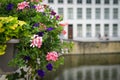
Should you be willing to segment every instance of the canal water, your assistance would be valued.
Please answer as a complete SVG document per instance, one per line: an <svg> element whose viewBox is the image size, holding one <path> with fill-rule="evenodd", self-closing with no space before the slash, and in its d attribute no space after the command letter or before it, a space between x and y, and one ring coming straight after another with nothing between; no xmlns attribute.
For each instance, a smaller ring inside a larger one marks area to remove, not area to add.
<svg viewBox="0 0 120 80"><path fill-rule="evenodd" d="M120 80L120 53L115 53L111 54L93 54L87 55L73 54L69 54L63 55L65 59L64 65L60 66L56 71L51 72L50 71L44 79L45 80Z"/></svg>

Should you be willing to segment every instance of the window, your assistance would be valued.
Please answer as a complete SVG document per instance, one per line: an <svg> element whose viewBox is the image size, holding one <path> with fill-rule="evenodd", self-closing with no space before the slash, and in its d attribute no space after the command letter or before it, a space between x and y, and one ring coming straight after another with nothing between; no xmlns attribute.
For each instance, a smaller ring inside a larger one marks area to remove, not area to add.
<svg viewBox="0 0 120 80"><path fill-rule="evenodd" d="M63 8L58 8L58 14L62 16L64 16L63 11L64 11Z"/></svg>
<svg viewBox="0 0 120 80"><path fill-rule="evenodd" d="M91 15L92 17L91 12L91 8L87 8L86 11L86 19L91 19Z"/></svg>
<svg viewBox="0 0 120 80"><path fill-rule="evenodd" d="M118 4L118 0L113 0L113 4Z"/></svg>
<svg viewBox="0 0 120 80"><path fill-rule="evenodd" d="M86 29L86 37L91 37L91 24L87 24Z"/></svg>
<svg viewBox="0 0 120 80"><path fill-rule="evenodd" d="M105 8L104 11L104 19L109 19L109 15L110 17L109 13L109 11L110 13L109 8Z"/></svg>
<svg viewBox="0 0 120 80"><path fill-rule="evenodd" d="M82 19L82 8L77 8L77 19Z"/></svg>
<svg viewBox="0 0 120 80"><path fill-rule="evenodd" d="M52 0L48 0L48 3L54 3L54 1Z"/></svg>
<svg viewBox="0 0 120 80"><path fill-rule="evenodd" d="M58 3L63 3L63 0L58 0Z"/></svg>
<svg viewBox="0 0 120 80"><path fill-rule="evenodd" d="M91 0L86 0L87 5L88 4L91 4Z"/></svg>
<svg viewBox="0 0 120 80"><path fill-rule="evenodd" d="M95 27L95 37L101 38L99 37L101 37L100 30L100 24L96 24Z"/></svg>
<svg viewBox="0 0 120 80"><path fill-rule="evenodd" d="M101 15L101 9L100 8L96 8L95 11L95 17L96 19L100 19Z"/></svg>
<svg viewBox="0 0 120 80"><path fill-rule="evenodd" d="M109 24L104 24L104 36L107 37L109 36Z"/></svg>
<svg viewBox="0 0 120 80"><path fill-rule="evenodd" d="M118 19L118 8L113 8L113 19Z"/></svg>
<svg viewBox="0 0 120 80"><path fill-rule="evenodd" d="M82 4L82 0L77 0L78 5L79 4Z"/></svg>
<svg viewBox="0 0 120 80"><path fill-rule="evenodd" d="M109 0L104 0L104 4L109 4Z"/></svg>
<svg viewBox="0 0 120 80"><path fill-rule="evenodd" d="M68 24L68 39L73 39L73 24Z"/></svg>
<svg viewBox="0 0 120 80"><path fill-rule="evenodd" d="M82 37L82 24L77 24L77 37Z"/></svg>
<svg viewBox="0 0 120 80"><path fill-rule="evenodd" d="M113 37L117 37L118 35L118 24L113 24Z"/></svg>
<svg viewBox="0 0 120 80"><path fill-rule="evenodd" d="M101 0L96 0L96 4L100 4L101 2Z"/></svg>
<svg viewBox="0 0 120 80"><path fill-rule="evenodd" d="M73 19L73 8L68 8L68 19Z"/></svg>
<svg viewBox="0 0 120 80"><path fill-rule="evenodd" d="M67 0L68 4L72 4L73 2L73 0L68 0L68 2Z"/></svg>

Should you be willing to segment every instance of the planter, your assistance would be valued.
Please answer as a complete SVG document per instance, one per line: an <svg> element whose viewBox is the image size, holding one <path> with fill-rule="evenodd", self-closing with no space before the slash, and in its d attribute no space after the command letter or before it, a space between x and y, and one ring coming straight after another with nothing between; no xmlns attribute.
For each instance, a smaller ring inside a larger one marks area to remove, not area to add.
<svg viewBox="0 0 120 80"><path fill-rule="evenodd" d="M15 45L20 42L19 41L18 39L10 39L12 40L8 41L7 45L6 52L4 55L0 56L0 74L4 74L15 71L17 69L9 66L8 65L9 61L12 59L17 51L17 49L15 49Z"/></svg>

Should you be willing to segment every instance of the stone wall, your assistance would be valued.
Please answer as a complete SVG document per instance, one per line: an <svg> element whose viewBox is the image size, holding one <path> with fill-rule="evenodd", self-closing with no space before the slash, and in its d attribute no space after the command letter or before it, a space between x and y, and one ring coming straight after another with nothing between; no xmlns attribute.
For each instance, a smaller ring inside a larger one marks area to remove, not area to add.
<svg viewBox="0 0 120 80"><path fill-rule="evenodd" d="M74 41L74 44L73 49L71 53L74 54L95 54L108 53L120 53L120 41L112 42L80 42Z"/></svg>

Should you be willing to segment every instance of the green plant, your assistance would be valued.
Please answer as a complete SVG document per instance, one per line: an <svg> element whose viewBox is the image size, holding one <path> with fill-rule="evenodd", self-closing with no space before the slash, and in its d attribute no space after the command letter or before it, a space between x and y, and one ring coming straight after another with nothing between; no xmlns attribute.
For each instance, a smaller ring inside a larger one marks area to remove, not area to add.
<svg viewBox="0 0 120 80"><path fill-rule="evenodd" d="M13 60L10 61L10 65L13 66L18 67L20 70L20 72L14 72L14 73L7 76L6 78L9 80L14 80L24 78L25 80L28 78L25 76L31 76L30 79L33 80L33 79L38 80L42 79L45 75L47 71L51 71L56 69L61 64L63 64L65 58L60 55L61 49L65 47L64 44L66 43L61 41L60 34L62 34L63 31L65 35L64 27L62 26L66 26L61 24L62 18L62 17L56 14L56 12L47 5L46 4L42 4L42 1L36 0L23 0L25 1L19 0L1 0L0 15L0 16L5 17L7 16L8 18L16 18L16 16L18 20L25 21L26 24L25 25L21 25L21 27L19 27L18 32L12 34L11 32L10 35L13 35L9 38L19 38L20 40L20 41L17 45L18 52ZM12 17L8 17L9 16L14 16ZM7 32L5 33L9 32L10 31L6 31ZM3 30L1 33L4 32ZM6 26L8 26L7 24ZM0 39L2 39L1 37ZM13 26L12 27L13 29ZM69 49L69 46L68 47ZM71 49L71 46L70 47Z"/></svg>
<svg viewBox="0 0 120 80"><path fill-rule="evenodd" d="M5 52L6 48L6 44L9 40L13 38L17 38L18 40L19 36L21 30L22 32L22 28L23 24L27 24L23 21L21 21L16 18L18 17L14 17L11 16L7 17L0 17L0 55L3 55Z"/></svg>

